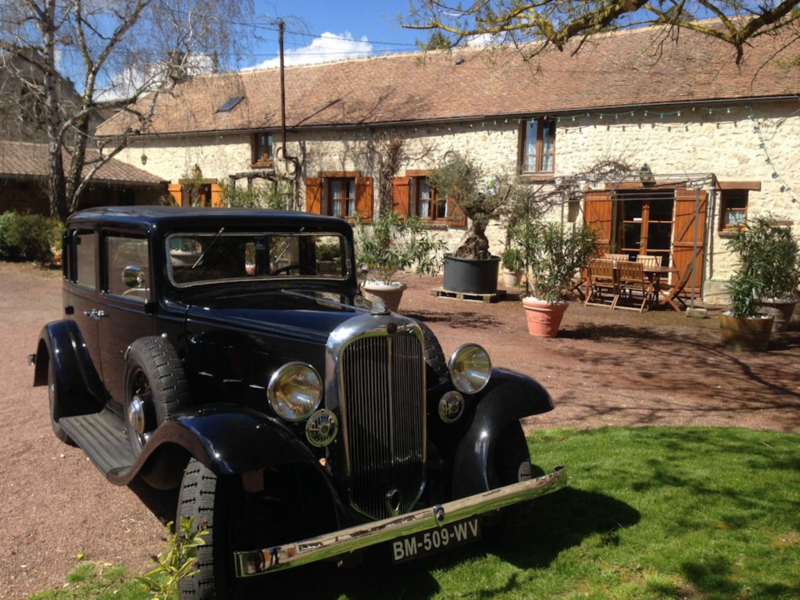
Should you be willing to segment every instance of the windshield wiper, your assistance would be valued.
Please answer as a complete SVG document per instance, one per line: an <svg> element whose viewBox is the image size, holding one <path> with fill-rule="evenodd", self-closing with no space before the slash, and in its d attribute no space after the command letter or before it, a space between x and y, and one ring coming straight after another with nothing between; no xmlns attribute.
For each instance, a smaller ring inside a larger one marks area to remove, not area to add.
<svg viewBox="0 0 800 600"><path fill-rule="evenodd" d="M224 231L226 229L223 227L221 227L217 234L205 250L201 254L200 256L191 268L192 270L197 267L204 257L214 244Z"/></svg>

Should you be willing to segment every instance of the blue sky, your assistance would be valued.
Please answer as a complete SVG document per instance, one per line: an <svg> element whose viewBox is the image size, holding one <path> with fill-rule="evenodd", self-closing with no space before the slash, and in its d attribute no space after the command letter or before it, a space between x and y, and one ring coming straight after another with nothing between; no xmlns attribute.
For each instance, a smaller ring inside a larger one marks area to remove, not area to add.
<svg viewBox="0 0 800 600"><path fill-rule="evenodd" d="M425 33L403 30L396 19L399 14L407 14L408 4L406 0L270 0L256 0L257 24L267 26L277 18L283 18L287 22L285 44L287 64L335 60L392 52L414 51L414 39L426 37ZM266 40L254 50L253 56L245 59L245 66L273 66L270 60L275 61L278 53L277 31L260 30L258 34Z"/></svg>

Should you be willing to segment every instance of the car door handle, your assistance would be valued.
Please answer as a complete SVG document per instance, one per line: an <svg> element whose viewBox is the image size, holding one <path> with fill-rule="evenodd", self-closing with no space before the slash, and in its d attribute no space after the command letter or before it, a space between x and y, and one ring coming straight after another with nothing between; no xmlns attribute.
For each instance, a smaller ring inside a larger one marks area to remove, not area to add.
<svg viewBox="0 0 800 600"><path fill-rule="evenodd" d="M96 320L99 320L104 317L108 317L110 315L106 311L93 309L90 311L84 311L84 315L88 317L92 318Z"/></svg>

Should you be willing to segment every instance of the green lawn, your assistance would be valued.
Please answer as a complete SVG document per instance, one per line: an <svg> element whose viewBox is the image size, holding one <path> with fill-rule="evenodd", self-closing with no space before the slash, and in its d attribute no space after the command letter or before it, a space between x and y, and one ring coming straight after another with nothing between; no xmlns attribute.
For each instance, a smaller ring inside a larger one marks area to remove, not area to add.
<svg viewBox="0 0 800 600"><path fill-rule="evenodd" d="M326 566L317 566L267 579L289 597L369 599L470 598L537 598L655 599L659 598L758 599L800 598L800 436L734 429L688 428L611 429L588 431L543 431L529 438L534 462L548 471L557 464L568 465L571 486L534 504L541 515L541 529L527 545L515 552L500 550L487 541L446 554L396 567L368 565L340 572ZM35 598L146 598L115 579L106 582L108 572L56 592L45 592Z"/></svg>

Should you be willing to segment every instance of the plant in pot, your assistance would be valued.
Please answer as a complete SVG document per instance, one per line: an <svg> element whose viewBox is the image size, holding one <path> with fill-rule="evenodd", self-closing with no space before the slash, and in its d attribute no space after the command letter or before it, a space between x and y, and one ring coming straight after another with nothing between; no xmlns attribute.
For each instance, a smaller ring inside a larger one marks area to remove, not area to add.
<svg viewBox="0 0 800 600"><path fill-rule="evenodd" d="M785 331L788 327L795 307L798 301L796 294L800 279L800 245L788 227L774 225L773 219L767 215L749 220L747 226L736 229L728 242L728 247L736 253L740 260L740 273L744 273L760 283L760 295L761 313L773 316L773 331Z"/></svg>
<svg viewBox="0 0 800 600"><path fill-rule="evenodd" d="M522 300L526 311L529 333L535 337L556 337L568 304L564 298L571 286L575 273L584 268L598 249L597 232L588 226L549 221L519 219L509 225L510 238L521 253L524 267L527 274L526 295Z"/></svg>
<svg viewBox="0 0 800 600"><path fill-rule="evenodd" d="M397 311L406 285L396 280L396 276L399 272L413 267L417 275L436 274L441 267L445 246L444 242L432 236L429 230L415 217L402 218L393 210L385 210L376 218L372 219L371 225L367 225L359 219L356 226L356 253L358 262L367 265L368 272L367 279L362 287L363 294L370 299L380 299L391 311Z"/></svg>
<svg viewBox="0 0 800 600"><path fill-rule="evenodd" d="M445 290L457 292L479 294L494 294L497 290L500 258L490 254L486 230L491 220L501 216L513 186L506 178L487 179L481 167L469 158L457 152L452 152L445 163L428 176L429 185L436 191L437 202L448 202L468 219L469 227L455 252L445 257L443 286Z"/></svg>
<svg viewBox="0 0 800 600"><path fill-rule="evenodd" d="M505 287L518 287L520 283L523 270L523 263L522 256L518 248L511 247L507 247L501 257Z"/></svg>
<svg viewBox="0 0 800 600"><path fill-rule="evenodd" d="M728 282L728 290L730 294L731 310L720 315L720 329L722 345L733 349L751 351L765 351L768 347L774 319L770 315L760 314L760 300L764 287L761 281L753 274L742 269Z"/></svg>

